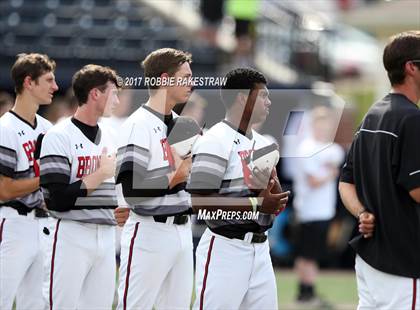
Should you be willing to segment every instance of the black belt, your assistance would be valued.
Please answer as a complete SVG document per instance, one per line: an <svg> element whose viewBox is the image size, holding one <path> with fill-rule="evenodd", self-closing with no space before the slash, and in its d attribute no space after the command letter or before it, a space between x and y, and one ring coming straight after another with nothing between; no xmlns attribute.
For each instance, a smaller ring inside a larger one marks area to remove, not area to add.
<svg viewBox="0 0 420 310"><path fill-rule="evenodd" d="M231 232L227 233L222 233L218 232L217 234L219 234L230 239L237 239L244 240L246 236L246 233L235 233ZM253 233L252 238L250 242L253 243L262 243L266 241L267 239L267 235L263 233Z"/></svg>
<svg viewBox="0 0 420 310"><path fill-rule="evenodd" d="M16 201L12 201L12 202L3 204L2 206L5 206L10 207L14 209L18 212L18 214L23 216L27 216L27 214L33 211L34 211L35 215L35 217L40 218L44 218L48 217L48 212L42 209L36 208L32 209L27 207L21 203Z"/></svg>
<svg viewBox="0 0 420 310"><path fill-rule="evenodd" d="M187 223L189 218L189 216L187 215L176 215L172 217L174 217L173 224L178 225L183 225ZM163 216L159 215L157 216L153 216L155 222L164 223L166 223L167 219L172 216Z"/></svg>
<svg viewBox="0 0 420 310"><path fill-rule="evenodd" d="M47 218L49 216L47 211L46 211L42 209L36 208L35 211L35 217L40 218Z"/></svg>

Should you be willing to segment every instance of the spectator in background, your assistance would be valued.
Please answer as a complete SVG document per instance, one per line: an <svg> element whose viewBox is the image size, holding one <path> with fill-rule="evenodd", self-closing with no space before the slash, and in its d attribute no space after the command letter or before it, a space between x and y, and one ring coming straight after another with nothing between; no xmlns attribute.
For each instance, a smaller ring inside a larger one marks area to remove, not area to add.
<svg viewBox="0 0 420 310"><path fill-rule="evenodd" d="M61 120L71 116L72 115L72 110L70 109L70 105L66 97L61 96L54 99L52 104L47 107L43 116L47 119L53 124L55 124Z"/></svg>
<svg viewBox="0 0 420 310"><path fill-rule="evenodd" d="M297 303L314 304L321 302L315 292L315 285L319 261L326 252L326 245L327 235L330 223L335 214L337 194L336 185L338 174L338 169L344 158L344 152L340 146L331 142L334 138L334 133L330 120L332 116L332 110L326 107L321 106L312 109L312 136L303 140L298 149L298 153L301 158L298 161L298 168L294 177L294 189L295 195L294 206L298 223L298 236L296 252L295 269L299 279Z"/></svg>
<svg viewBox="0 0 420 310"><path fill-rule="evenodd" d="M6 92L0 92L0 117L7 112L12 108L14 104L14 100L12 96Z"/></svg>
<svg viewBox="0 0 420 310"><path fill-rule="evenodd" d="M232 67L242 67L253 66L254 49L255 41L255 35L256 31L255 26L259 11L259 0L201 0L200 7L200 11L203 21L203 29L201 32L202 37L206 39L211 45L216 45L216 40L218 29L225 15L231 16L235 22L235 30L236 46L233 55Z"/></svg>
<svg viewBox="0 0 420 310"><path fill-rule="evenodd" d="M226 11L228 15L233 17L235 21L235 35L237 42L236 49L235 49L233 62L235 67L252 66L253 64L254 50L256 30L256 22L259 11L259 0L227 0L226 5Z"/></svg>
<svg viewBox="0 0 420 310"><path fill-rule="evenodd" d="M218 29L222 21L224 14L224 4L225 0L201 0L200 5L200 13L202 17L203 21L203 27L200 33L202 37L208 41L211 45L216 46L216 40Z"/></svg>

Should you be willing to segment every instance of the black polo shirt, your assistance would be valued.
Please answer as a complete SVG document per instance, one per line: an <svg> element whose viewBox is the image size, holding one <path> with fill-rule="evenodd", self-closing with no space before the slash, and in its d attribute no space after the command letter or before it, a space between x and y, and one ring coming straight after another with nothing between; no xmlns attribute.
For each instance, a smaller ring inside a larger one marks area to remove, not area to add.
<svg viewBox="0 0 420 310"><path fill-rule="evenodd" d="M340 180L347 183L355 184L358 198L367 210L375 215L376 223L374 234L372 238L363 238L361 234L351 240L350 245L370 266L387 273L407 277L420 278L420 205L415 202L408 192L420 186L420 111L416 105L403 95L399 94L388 94L385 98L374 104L367 113L355 137L343 168Z"/></svg>

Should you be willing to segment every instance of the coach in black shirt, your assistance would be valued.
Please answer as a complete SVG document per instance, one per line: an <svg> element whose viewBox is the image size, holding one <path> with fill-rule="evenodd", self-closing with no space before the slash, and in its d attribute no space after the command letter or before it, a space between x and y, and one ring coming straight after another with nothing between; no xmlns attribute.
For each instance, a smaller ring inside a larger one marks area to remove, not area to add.
<svg viewBox="0 0 420 310"><path fill-rule="evenodd" d="M392 86L391 92L371 107L362 122L356 134L341 174L339 189L344 204L349 211L359 219L359 230L361 234L351 240L350 244L356 252L356 270L359 299L359 309L420 309L420 213L420 111L417 105L420 98L420 31L409 31L394 36L384 50L383 62Z"/></svg>

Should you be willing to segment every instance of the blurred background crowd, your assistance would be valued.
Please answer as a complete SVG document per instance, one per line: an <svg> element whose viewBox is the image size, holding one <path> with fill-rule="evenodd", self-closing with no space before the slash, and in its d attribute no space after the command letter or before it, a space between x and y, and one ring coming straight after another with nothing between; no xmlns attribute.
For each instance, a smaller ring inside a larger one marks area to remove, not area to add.
<svg viewBox="0 0 420 310"><path fill-rule="evenodd" d="M140 83L130 83L130 78L143 77L140 61L151 51L163 47L171 47L191 52L193 56L192 68L194 76L218 77L235 67L252 66L268 76L272 104L269 118L256 129L276 140L283 155L277 167L283 187L292 191L292 199L287 210L278 216L270 235L271 254L275 265L291 267L294 263L300 278L311 265L311 261L299 260L300 238L298 228L308 220L328 221L327 228L321 228L327 246L316 260L324 268L353 268L353 255L347 245L356 223L340 203L336 189L339 168L352 139L354 131L370 104L389 88L381 61L382 48L388 36L403 30L420 29L420 1L412 0L150 0L2 0L0 6L0 116L13 106L14 92L9 72L17 54L25 52L46 53L57 62L56 79L60 88L51 105L43 108L38 112L54 123L73 114L77 106L70 87L72 74L85 64L92 63L114 67L123 79L125 86L120 95L121 103L112 118L105 120L117 129L128 115L144 103L147 97L146 87ZM202 86L196 88L188 103L180 103L176 110L181 114L192 116L203 126L208 128L221 119L224 112L217 88ZM326 141L331 148L328 158L309 163L312 156L299 154L309 139ZM194 231L197 242L204 228L196 224ZM305 179L305 166L318 178ZM321 195L321 201L317 202L313 195Z"/></svg>

